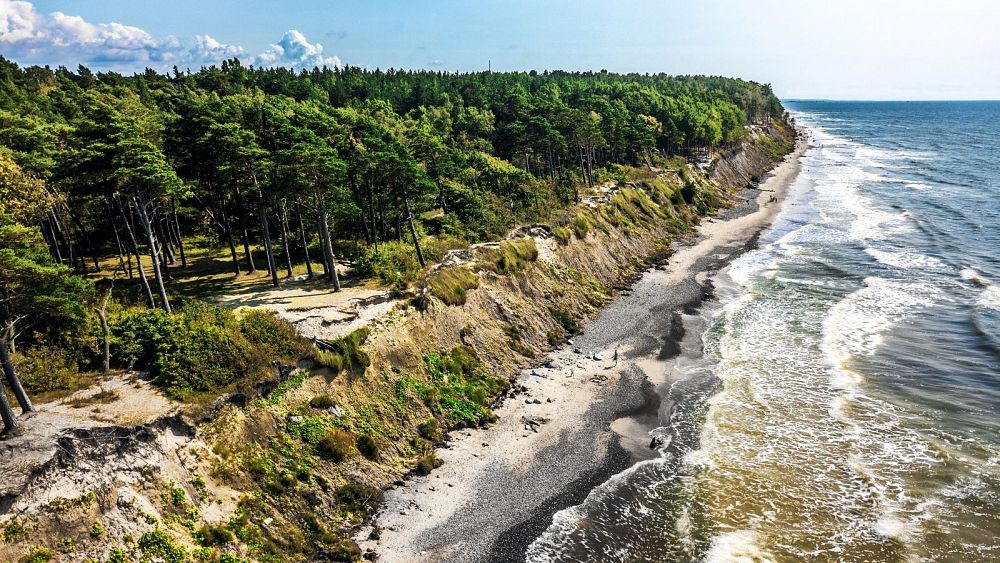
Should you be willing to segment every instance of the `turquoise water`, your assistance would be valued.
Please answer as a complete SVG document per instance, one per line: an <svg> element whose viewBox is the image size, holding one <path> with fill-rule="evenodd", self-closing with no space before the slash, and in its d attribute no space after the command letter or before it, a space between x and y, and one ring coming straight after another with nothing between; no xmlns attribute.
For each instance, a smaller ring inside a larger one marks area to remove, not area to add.
<svg viewBox="0 0 1000 563"><path fill-rule="evenodd" d="M658 433L667 439L660 458L638 464L593 491L584 504L562 511L527 553L530 561L1000 561L1000 159L1000 102L911 103L790 102L786 105L813 140L791 194L776 222L762 237L759 248L738 258L715 279L718 300L701 311L709 326L702 336L704 356L678 362L691 376L670 392L680 408L666 414ZM682 442L672 428L685 422L700 425L698 440ZM690 381L713 382L707 395L685 391L707 387Z"/></svg>

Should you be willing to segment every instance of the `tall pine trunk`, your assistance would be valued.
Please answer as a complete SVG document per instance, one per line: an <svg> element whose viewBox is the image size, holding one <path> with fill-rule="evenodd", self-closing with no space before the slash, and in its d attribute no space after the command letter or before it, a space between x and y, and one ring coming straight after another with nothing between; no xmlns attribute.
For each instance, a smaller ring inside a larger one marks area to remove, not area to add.
<svg viewBox="0 0 1000 563"><path fill-rule="evenodd" d="M150 255L153 265L154 276L160 297L165 310L169 313L172 311L166 292L163 278L160 267L160 263L157 257L159 253L156 239L154 222L146 203L139 204L138 198L134 198L139 218L142 223L147 239Z"/></svg>
<svg viewBox="0 0 1000 563"><path fill-rule="evenodd" d="M176 198L171 198L173 226L176 240L180 256L182 268L187 266L186 257L181 234L176 204Z"/></svg>
<svg viewBox="0 0 1000 563"><path fill-rule="evenodd" d="M242 234L242 241L246 258L248 265L248 273L255 273L256 269L250 248L249 239L249 230L247 225L246 216L247 213L245 204L238 186L236 192L239 207L238 212Z"/></svg>
<svg viewBox="0 0 1000 563"><path fill-rule="evenodd" d="M325 261L328 265L327 274L327 279L334 284L334 291L340 291L341 287L339 277L336 267L335 256L333 252L328 220L325 198L320 194L318 198L319 205L318 210L321 239Z"/></svg>
<svg viewBox="0 0 1000 563"><path fill-rule="evenodd" d="M410 233L413 239L413 242L419 263L421 267L425 267L425 262L424 258L415 226L412 212L411 211L407 195L404 189L404 206L406 214Z"/></svg>
<svg viewBox="0 0 1000 563"><path fill-rule="evenodd" d="M22 414L35 411L32 404L16 374L10 355L8 336L4 337L0 337L0 361L7 382L14 394L22 410Z"/></svg>
<svg viewBox="0 0 1000 563"><path fill-rule="evenodd" d="M301 204L297 199L296 204L296 219L298 224L302 247L303 249L308 279L314 279L314 274L309 254L308 242L301 212Z"/></svg>
<svg viewBox="0 0 1000 563"><path fill-rule="evenodd" d="M125 208L119 201L119 207L123 217L125 226L128 233L131 244L131 249L136 258L136 267L140 281L148 300L150 308L156 308L156 304L143 267L137 241L130 217L131 213L126 214Z"/></svg>
<svg viewBox="0 0 1000 563"><path fill-rule="evenodd" d="M279 281L273 252L272 241L270 236L266 208L264 200L261 196L258 203L260 222L265 249L268 268L272 280L272 284L275 288L279 286Z"/></svg>
<svg viewBox="0 0 1000 563"><path fill-rule="evenodd" d="M282 232L282 243L287 272L287 278L291 278L293 275L293 269L290 246L290 240L287 215L285 204L283 201L280 206L280 220Z"/></svg>
<svg viewBox="0 0 1000 563"><path fill-rule="evenodd" d="M229 217L225 209L225 203L221 207L221 215L224 231L230 251L233 270L236 277L239 277L242 273L240 268L238 255L235 244Z"/></svg>

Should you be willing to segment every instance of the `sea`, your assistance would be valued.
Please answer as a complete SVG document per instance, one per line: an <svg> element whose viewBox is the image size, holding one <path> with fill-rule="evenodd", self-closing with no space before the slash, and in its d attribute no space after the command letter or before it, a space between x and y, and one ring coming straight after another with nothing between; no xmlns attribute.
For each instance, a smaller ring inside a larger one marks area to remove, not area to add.
<svg viewBox="0 0 1000 563"><path fill-rule="evenodd" d="M787 101L786 108L812 141L776 221L761 236L757 248L742 254L713 278L715 298L684 320L695 350L673 360L676 382L668 388L660 415L658 456L640 462L593 490L582 504L557 512L550 527L527 549L528 562L593 561L835 561L839 562L1000 561L1000 102L881 102Z"/></svg>

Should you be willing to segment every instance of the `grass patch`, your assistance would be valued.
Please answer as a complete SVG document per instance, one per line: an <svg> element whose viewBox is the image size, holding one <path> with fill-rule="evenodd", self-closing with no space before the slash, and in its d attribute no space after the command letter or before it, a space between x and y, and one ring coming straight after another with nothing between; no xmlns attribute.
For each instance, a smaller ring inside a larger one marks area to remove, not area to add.
<svg viewBox="0 0 1000 563"><path fill-rule="evenodd" d="M344 370L353 371L357 370L362 371L370 365L371 361L369 356L362 347L370 333L368 327L362 327L343 337L329 344L329 349L323 349L318 351L315 356L315 361L321 366L327 367L339 373Z"/></svg>
<svg viewBox="0 0 1000 563"><path fill-rule="evenodd" d="M478 276L473 272L464 267L441 268L427 277L427 289L432 295L448 305L464 305L467 299L467 292L480 286Z"/></svg>
<svg viewBox="0 0 1000 563"><path fill-rule="evenodd" d="M396 394L402 399L408 390L413 390L422 402L449 427L480 425L497 419L488 406L495 398L509 387L509 382L504 378L488 373L473 349L463 345L459 345L449 350L425 355L423 359L428 378L424 381L405 375L396 382Z"/></svg>
<svg viewBox="0 0 1000 563"><path fill-rule="evenodd" d="M478 261L484 267L502 275L510 275L524 270L528 264L537 260L538 252L534 239L530 238L504 241L495 249L488 249L482 250Z"/></svg>
<svg viewBox="0 0 1000 563"><path fill-rule="evenodd" d="M559 227L554 227L552 231L555 238L559 244L564 246L569 244L571 240L572 236L572 231L569 227L563 226L557 226Z"/></svg>

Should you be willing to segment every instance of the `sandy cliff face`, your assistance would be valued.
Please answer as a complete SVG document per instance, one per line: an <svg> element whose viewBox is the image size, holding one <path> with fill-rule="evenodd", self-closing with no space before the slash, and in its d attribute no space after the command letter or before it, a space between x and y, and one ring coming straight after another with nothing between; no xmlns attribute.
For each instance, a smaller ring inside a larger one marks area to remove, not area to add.
<svg viewBox="0 0 1000 563"><path fill-rule="evenodd" d="M267 389L256 402L245 398L213 408L211 417L195 421L190 412L144 388L157 412L144 412L138 419L116 414L113 404L98 408L105 416L68 412L64 404L42 405L41 412L24 424L40 430L3 442L0 526L6 527L0 560L16 560L40 549L65 554L66 560L160 557L168 560L183 551L216 560L224 554L249 559L294 559L308 552L329 559L357 557L342 531L359 523L375 492L393 484L434 448L417 426L442 413L432 397L448 390L428 373L427 357L463 346L474 351L483 371L506 380L538 361L553 343L569 337L575 325L591 317L620 288L666 251L669 241L685 234L703 213L741 200L736 194L770 170L779 146L791 146L791 130L777 125L753 131L750 141L718 156L704 172L690 165L638 176L620 185L604 185L555 224L524 227L511 233L511 240L532 252L517 264L499 264L500 244L484 245L452 254L427 280L450 268L464 268L463 304L448 304L428 289L401 298L393 310L373 321L364 347L372 362L366 369L341 374L323 370L303 374L279 393ZM371 437L379 449L373 460L356 454L336 464L318 455L313 432L336 428ZM333 407L309 408L310 399L327 395L336 403ZM686 180L697 188L693 197L681 195Z"/></svg>

